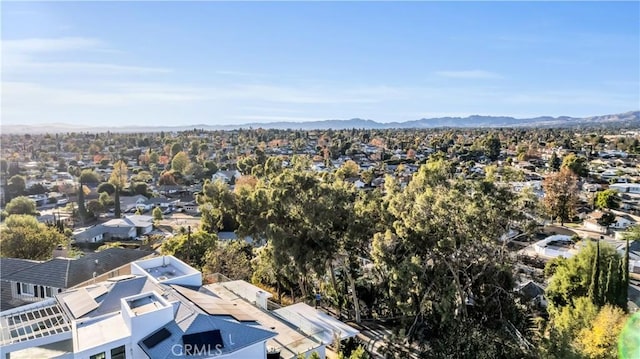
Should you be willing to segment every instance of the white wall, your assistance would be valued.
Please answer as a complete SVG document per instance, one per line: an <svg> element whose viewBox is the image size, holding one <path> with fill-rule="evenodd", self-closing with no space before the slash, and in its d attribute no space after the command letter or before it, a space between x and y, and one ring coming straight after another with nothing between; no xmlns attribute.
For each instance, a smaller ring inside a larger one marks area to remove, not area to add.
<svg viewBox="0 0 640 359"><path fill-rule="evenodd" d="M106 343L96 347L82 351L74 353L74 358L81 359L86 359L93 355L98 354L104 352L106 356L106 359L111 359L111 350L121 346L125 344L125 350L126 358L140 358L136 356L132 356L131 343L130 338L124 339L112 342Z"/></svg>
<svg viewBox="0 0 640 359"><path fill-rule="evenodd" d="M263 341L230 354L217 356L215 354L209 358L241 359L245 359L249 358L254 359L266 359L266 341Z"/></svg>
<svg viewBox="0 0 640 359"><path fill-rule="evenodd" d="M593 231L604 234L606 233L606 228L596 223L589 221L585 221L584 220L583 225L585 229Z"/></svg>

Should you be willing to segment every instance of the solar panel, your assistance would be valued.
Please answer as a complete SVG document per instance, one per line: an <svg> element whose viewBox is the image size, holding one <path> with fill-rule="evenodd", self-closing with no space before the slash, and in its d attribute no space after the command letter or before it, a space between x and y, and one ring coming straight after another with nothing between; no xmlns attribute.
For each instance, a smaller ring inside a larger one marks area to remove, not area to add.
<svg viewBox="0 0 640 359"><path fill-rule="evenodd" d="M82 288L78 290L63 298L63 300L74 317L77 319L95 309L99 306L98 304L88 292L86 289Z"/></svg>
<svg viewBox="0 0 640 359"><path fill-rule="evenodd" d="M230 316L237 320L242 322L247 321L257 321L251 314L245 312L234 303L217 297L192 290L177 285L171 286L209 315L219 315Z"/></svg>
<svg viewBox="0 0 640 359"><path fill-rule="evenodd" d="M171 336L171 333L165 328L161 328L161 329L157 331L142 341L145 346L150 349L154 347L161 342Z"/></svg>
<svg viewBox="0 0 640 359"><path fill-rule="evenodd" d="M201 348L206 347L219 349L224 347L220 330L217 329L215 330L191 334L186 334L182 336L184 346L190 345L194 348Z"/></svg>

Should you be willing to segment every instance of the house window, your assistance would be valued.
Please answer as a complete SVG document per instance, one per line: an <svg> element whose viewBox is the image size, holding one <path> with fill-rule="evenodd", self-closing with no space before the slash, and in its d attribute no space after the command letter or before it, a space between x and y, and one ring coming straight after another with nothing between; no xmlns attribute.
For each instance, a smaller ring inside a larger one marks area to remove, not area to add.
<svg viewBox="0 0 640 359"><path fill-rule="evenodd" d="M45 293L46 297L50 297L49 298L53 297L52 292L52 288L50 287L46 287L45 289Z"/></svg>
<svg viewBox="0 0 640 359"><path fill-rule="evenodd" d="M27 295L33 296L34 294L34 290L32 285L30 284L25 283L21 283L21 290L22 294Z"/></svg>
<svg viewBox="0 0 640 359"><path fill-rule="evenodd" d="M106 359L106 354L107 353L104 352L100 353L93 355L90 356L90 359Z"/></svg>
<svg viewBox="0 0 640 359"><path fill-rule="evenodd" d="M113 349L111 349L111 359L126 359L125 351L125 347L124 345Z"/></svg>

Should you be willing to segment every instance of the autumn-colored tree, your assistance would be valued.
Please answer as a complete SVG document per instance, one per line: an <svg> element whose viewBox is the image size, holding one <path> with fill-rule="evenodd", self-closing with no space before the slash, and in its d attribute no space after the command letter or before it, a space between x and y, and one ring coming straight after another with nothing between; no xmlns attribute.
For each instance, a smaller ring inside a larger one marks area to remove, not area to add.
<svg viewBox="0 0 640 359"><path fill-rule="evenodd" d="M544 179L543 184L544 194L543 203L548 213L554 218L559 219L562 225L571 219L574 213L578 197L577 178L573 172L567 168L562 168L559 172L550 174Z"/></svg>
<svg viewBox="0 0 640 359"><path fill-rule="evenodd" d="M160 176L158 182L159 185L168 185L172 186L177 184L173 173L172 172L164 171Z"/></svg>
<svg viewBox="0 0 640 359"><path fill-rule="evenodd" d="M627 316L624 311L617 307L609 305L603 307L589 326L581 330L578 336L578 341L580 350L586 357L591 358L614 359L618 357L618 338L625 323Z"/></svg>

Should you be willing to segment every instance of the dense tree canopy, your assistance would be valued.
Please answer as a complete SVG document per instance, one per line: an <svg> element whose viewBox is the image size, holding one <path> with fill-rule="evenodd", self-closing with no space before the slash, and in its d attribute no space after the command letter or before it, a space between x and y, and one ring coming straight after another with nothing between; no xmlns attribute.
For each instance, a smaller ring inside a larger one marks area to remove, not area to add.
<svg viewBox="0 0 640 359"><path fill-rule="evenodd" d="M606 189L606 190L598 192L595 199L595 207L602 209L615 209L619 208L620 202L620 198L617 191L612 189Z"/></svg>
<svg viewBox="0 0 640 359"><path fill-rule="evenodd" d="M35 201L27 197L23 196L18 197L14 198L6 205L5 210L8 215L15 215L20 214L31 215L35 215L37 214Z"/></svg>
<svg viewBox="0 0 640 359"><path fill-rule="evenodd" d="M40 260L45 260L51 258L53 249L59 244L64 244L66 241L66 237L59 233L55 228L51 228L44 224L38 222L33 216L25 215L12 215L7 218L0 232L0 252L3 257L7 257Z"/></svg>
<svg viewBox="0 0 640 359"><path fill-rule="evenodd" d="M562 225L571 219L574 213L578 195L577 182L576 176L568 168L562 168L560 172L551 174L546 177L543 182L543 186L545 195L543 202L548 213L555 219L559 219Z"/></svg>

